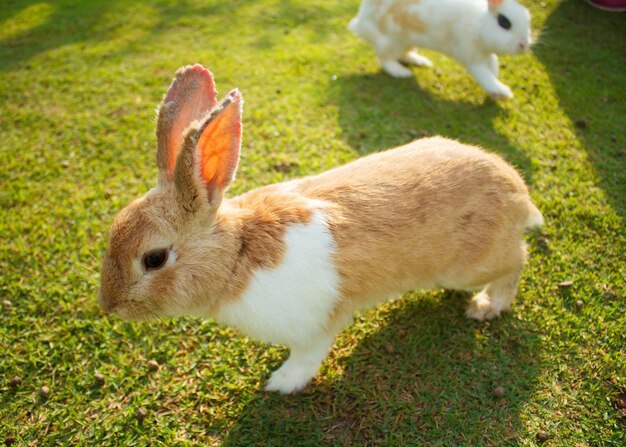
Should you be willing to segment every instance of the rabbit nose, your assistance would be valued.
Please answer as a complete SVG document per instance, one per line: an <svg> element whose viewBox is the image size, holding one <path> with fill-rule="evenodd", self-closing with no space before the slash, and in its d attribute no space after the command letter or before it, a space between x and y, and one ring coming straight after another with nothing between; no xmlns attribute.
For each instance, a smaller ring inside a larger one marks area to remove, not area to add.
<svg viewBox="0 0 626 447"><path fill-rule="evenodd" d="M114 313L117 306L117 304L114 300L105 298L105 297L101 290L98 297L98 300L100 307L104 313L104 314L108 316Z"/></svg>

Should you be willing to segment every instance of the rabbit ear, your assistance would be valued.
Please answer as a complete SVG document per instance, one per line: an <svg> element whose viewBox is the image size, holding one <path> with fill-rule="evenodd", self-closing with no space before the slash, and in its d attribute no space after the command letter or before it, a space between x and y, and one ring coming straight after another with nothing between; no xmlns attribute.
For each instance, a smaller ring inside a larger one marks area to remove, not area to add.
<svg viewBox="0 0 626 447"><path fill-rule="evenodd" d="M497 11L500 6L501 5L503 0L488 0L488 7L489 11L493 13L493 12Z"/></svg>
<svg viewBox="0 0 626 447"><path fill-rule="evenodd" d="M174 175L175 186L181 203L186 210L194 211L207 203L215 210L219 207L224 193L234 178L239 159L242 127L241 123L242 107L243 100L239 91L235 89L207 116L199 128L190 130L186 135L184 147L177 160Z"/></svg>
<svg viewBox="0 0 626 447"><path fill-rule="evenodd" d="M157 129L157 163L160 173L160 179L170 179L173 174L177 157L183 144L184 132L191 123L204 117L216 104L216 92L213 77L210 71L200 65L182 67L176 72L176 76L162 102L158 112Z"/></svg>

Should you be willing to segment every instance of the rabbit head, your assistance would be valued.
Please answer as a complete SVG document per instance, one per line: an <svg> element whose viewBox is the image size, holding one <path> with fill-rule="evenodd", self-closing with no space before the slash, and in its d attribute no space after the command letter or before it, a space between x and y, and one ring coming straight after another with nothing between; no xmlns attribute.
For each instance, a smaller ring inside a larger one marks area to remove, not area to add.
<svg viewBox="0 0 626 447"><path fill-rule="evenodd" d="M488 12L484 18L481 29L481 35L483 43L488 51L498 54L514 54L527 51L531 43L530 15L527 9L514 0L486 0L488 3Z"/></svg>
<svg viewBox="0 0 626 447"><path fill-rule="evenodd" d="M198 305L195 301L199 295L204 295L203 306L210 305L210 297L218 295L229 274L229 262L224 258L229 242L221 237L221 227L216 218L225 191L234 177L238 162L241 137L242 97L236 89L218 104L212 74L200 65L180 68L159 108L157 124L157 163L159 171L157 185L142 198L134 201L117 215L112 226L101 272L100 305L106 312L114 312L126 319L143 319L155 316L171 316L193 312Z"/></svg>

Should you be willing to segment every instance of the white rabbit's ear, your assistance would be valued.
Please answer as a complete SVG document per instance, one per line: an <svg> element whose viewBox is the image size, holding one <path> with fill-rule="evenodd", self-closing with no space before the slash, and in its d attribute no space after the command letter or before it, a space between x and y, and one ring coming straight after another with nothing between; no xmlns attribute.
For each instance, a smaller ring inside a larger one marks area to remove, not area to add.
<svg viewBox="0 0 626 447"><path fill-rule="evenodd" d="M200 65L182 67L176 72L176 76L162 102L158 112L157 131L157 164L160 172L159 179L161 181L170 179L173 174L177 157L183 144L184 132L191 123L204 117L216 104L216 93L213 77L210 71Z"/></svg>
<svg viewBox="0 0 626 447"><path fill-rule="evenodd" d="M174 175L174 179L179 200L185 209L189 211L195 211L207 203L215 211L220 204L224 193L234 178L238 164L240 151L242 127L241 122L243 100L239 91L235 89L207 116L200 127L189 131L185 138L185 143L176 163Z"/></svg>
<svg viewBox="0 0 626 447"><path fill-rule="evenodd" d="M493 13L497 11L501 5L503 1L504 0L486 0L488 1L488 5L489 11Z"/></svg>

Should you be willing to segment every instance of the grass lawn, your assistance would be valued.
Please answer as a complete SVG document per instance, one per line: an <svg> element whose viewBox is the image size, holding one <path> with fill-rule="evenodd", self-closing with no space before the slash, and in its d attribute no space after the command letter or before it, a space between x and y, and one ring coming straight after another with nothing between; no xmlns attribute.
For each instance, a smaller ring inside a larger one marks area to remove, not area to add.
<svg viewBox="0 0 626 447"><path fill-rule="evenodd" d="M440 54L424 51L437 67L414 70L414 78L399 81L380 73L373 50L345 29L359 1L301 0L72 1L2 0L0 11L0 363L0 442L21 446L208 446L423 446L624 446L626 438L626 26L624 15L599 12L579 0L526 2L542 39L527 55L502 58L501 78L517 96L504 104L490 101L458 64ZM531 253L513 312L485 325L463 318L467 294L421 290L363 314L340 337L317 378L302 394L286 397L261 391L265 380L287 355L286 349L246 339L210 321L192 319L132 324L103 317L96 303L100 263L112 217L131 200L145 193L156 180L154 110L179 66L200 62L213 70L221 94L239 86L245 99L242 161L230 194L327 169L371 152L398 145L422 136L438 134L481 145L501 154L520 169L548 223L541 233L528 235Z"/></svg>

